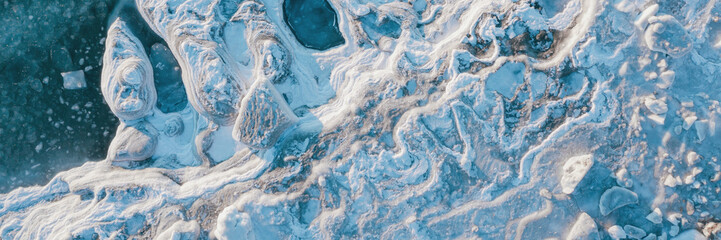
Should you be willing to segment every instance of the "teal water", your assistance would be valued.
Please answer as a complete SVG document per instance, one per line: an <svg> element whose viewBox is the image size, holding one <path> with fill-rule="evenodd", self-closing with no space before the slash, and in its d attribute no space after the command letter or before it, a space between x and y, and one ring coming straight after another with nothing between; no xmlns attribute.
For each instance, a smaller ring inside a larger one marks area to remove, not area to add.
<svg viewBox="0 0 721 240"><path fill-rule="evenodd" d="M59 172L78 166L86 162L104 159L110 142L119 123L104 101L100 89L100 79L107 22L118 16L124 19L143 43L156 72L155 80L158 91L158 108L165 112L177 111L185 107L187 101L180 77L180 71L177 62L170 56L161 39L148 28L129 0L119 3L115 0L52 0L48 1L10 1L0 2L0 19L4 24L0 25L0 81L0 184L0 194L18 187L44 184ZM84 71L87 88L73 90L64 89L61 73L78 70Z"/></svg>
<svg viewBox="0 0 721 240"><path fill-rule="evenodd" d="M283 6L284 19L294 34L297 40L305 47L317 50L326 50L344 44L345 41L338 28L338 22L337 15L335 11L326 0L285 0Z"/></svg>

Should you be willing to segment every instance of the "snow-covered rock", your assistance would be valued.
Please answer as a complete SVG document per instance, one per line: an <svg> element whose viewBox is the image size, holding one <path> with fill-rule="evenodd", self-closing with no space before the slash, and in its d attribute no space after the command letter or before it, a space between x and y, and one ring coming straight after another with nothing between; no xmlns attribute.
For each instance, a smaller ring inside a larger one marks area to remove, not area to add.
<svg viewBox="0 0 721 240"><path fill-rule="evenodd" d="M238 117L233 129L233 137L237 140L252 147L264 149L272 146L284 131L298 120L281 95L276 91L274 87L267 82L259 82L253 86L241 103Z"/></svg>
<svg viewBox="0 0 721 240"><path fill-rule="evenodd" d="M156 104L157 96L153 79L153 73L151 64L141 42L130 30L122 19L118 18L110 27L108 31L108 36L106 40L106 49L103 60L103 68L101 80L101 89L106 101L112 112L122 120L133 120L141 118L149 114Z"/></svg>
<svg viewBox="0 0 721 240"><path fill-rule="evenodd" d="M157 132L152 125L146 122L141 122L133 125L129 125L121 124L118 128L116 135L109 147L108 154L108 159L111 161L120 162L137 161L146 160L152 156L158 143Z"/></svg>

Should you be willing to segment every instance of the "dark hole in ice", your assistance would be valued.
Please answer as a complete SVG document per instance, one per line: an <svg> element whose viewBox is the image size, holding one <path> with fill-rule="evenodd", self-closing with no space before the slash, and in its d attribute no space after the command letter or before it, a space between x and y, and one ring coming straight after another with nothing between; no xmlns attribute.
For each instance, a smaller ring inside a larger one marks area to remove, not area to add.
<svg viewBox="0 0 721 240"><path fill-rule="evenodd" d="M151 63L153 66L153 74L157 95L157 108L164 113L176 112L184 109L187 105L187 98L185 90L181 80L182 78L180 68L176 60L168 48L164 45L160 43L156 43L151 47L150 58Z"/></svg>
<svg viewBox="0 0 721 240"><path fill-rule="evenodd" d="M285 0L283 6L284 20L300 43L305 47L318 50L326 50L330 48L344 44L345 41L340 32L338 26L338 19L335 11L326 0Z"/></svg>

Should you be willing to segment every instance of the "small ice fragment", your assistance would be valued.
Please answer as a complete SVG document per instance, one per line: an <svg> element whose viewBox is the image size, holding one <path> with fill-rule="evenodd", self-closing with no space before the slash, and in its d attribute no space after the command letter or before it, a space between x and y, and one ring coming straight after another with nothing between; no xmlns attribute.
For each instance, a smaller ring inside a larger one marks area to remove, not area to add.
<svg viewBox="0 0 721 240"><path fill-rule="evenodd" d="M657 87L664 89L665 89L671 86L675 79L675 73L676 72L669 70L661 73L659 81L657 84Z"/></svg>
<svg viewBox="0 0 721 240"><path fill-rule="evenodd" d="M696 152L692 151L691 151L687 154L686 159L688 166L693 166L699 158L699 156Z"/></svg>
<svg viewBox="0 0 721 240"><path fill-rule="evenodd" d="M618 170L615 175L617 184L623 186L627 188L629 188L633 186L633 180L629 179L629 175L627 170L625 169L627 168L622 168Z"/></svg>
<svg viewBox="0 0 721 240"><path fill-rule="evenodd" d="M663 125L665 122L665 115L661 115L653 114L648 116L649 120L651 120L656 123L660 125Z"/></svg>
<svg viewBox="0 0 721 240"><path fill-rule="evenodd" d="M686 130L690 129L690 128L695 122L698 119L696 115L695 117L695 113L684 118L683 127Z"/></svg>
<svg viewBox="0 0 721 240"><path fill-rule="evenodd" d="M655 224L659 224L662 223L662 216L661 218L662 213L659 208L655 208L653 211L646 216L646 219Z"/></svg>
<svg viewBox="0 0 721 240"><path fill-rule="evenodd" d="M77 70L79 71L65 72L61 73L64 82L63 83L63 87L70 90L81 89L86 88L87 86L85 79L84 72L81 70Z"/></svg>
<svg viewBox="0 0 721 240"><path fill-rule="evenodd" d="M679 181L671 175L667 175L665 179L664 180L664 185L670 187L676 187L680 181Z"/></svg>
<svg viewBox="0 0 721 240"><path fill-rule="evenodd" d="M623 228L629 238L638 239L640 239L646 236L646 232L642 229L638 227L630 225L625 225Z"/></svg>
<svg viewBox="0 0 721 240"><path fill-rule="evenodd" d="M645 237L641 240L656 240L657 238L657 237L654 233L650 233L651 234L647 234L649 235Z"/></svg>
<svg viewBox="0 0 721 240"><path fill-rule="evenodd" d="M694 124L694 125L696 129L697 136L700 141L703 141L708 134L709 125L707 120L702 120L700 121L696 121Z"/></svg>
<svg viewBox="0 0 721 240"><path fill-rule="evenodd" d="M627 205L632 204L638 203L638 198L637 194L625 188L614 186L603 193L600 199L599 206L601 214L605 216L617 209Z"/></svg>
<svg viewBox="0 0 721 240"><path fill-rule="evenodd" d="M669 231L669 235L674 236L678 235L678 234L680 230L680 229L678 225L675 225L671 226ZM682 238L680 239L685 239L683 238ZM676 239L675 237L674 239Z"/></svg>
<svg viewBox="0 0 721 240"><path fill-rule="evenodd" d="M567 160L563 167L563 172L561 180L562 193L569 194L573 193L576 187L584 177L593 165L594 161L592 155L588 154L589 155L584 155L572 157Z"/></svg>
<svg viewBox="0 0 721 240"><path fill-rule="evenodd" d="M615 240L624 239L627 237L626 233L620 226L616 225L613 226L607 229L607 231L610 237Z"/></svg>
<svg viewBox="0 0 721 240"><path fill-rule="evenodd" d="M36 152L40 152L43 148L43 144L41 141L37 146L36 144L35 150Z"/></svg>
<svg viewBox="0 0 721 240"><path fill-rule="evenodd" d="M596 223L586 212L582 212L576 221L571 228L568 235L566 239L569 240L594 239L600 239Z"/></svg>
<svg viewBox="0 0 721 240"><path fill-rule="evenodd" d="M665 102L665 98L657 99L652 96L650 96L645 99L644 103L647 108L652 112L655 114L659 115L663 115L664 114L668 111L668 107L666 103Z"/></svg>
<svg viewBox="0 0 721 240"><path fill-rule="evenodd" d="M682 218L682 215L679 213L672 213L668 215L667 219L671 224L676 225L680 223L679 218Z"/></svg>

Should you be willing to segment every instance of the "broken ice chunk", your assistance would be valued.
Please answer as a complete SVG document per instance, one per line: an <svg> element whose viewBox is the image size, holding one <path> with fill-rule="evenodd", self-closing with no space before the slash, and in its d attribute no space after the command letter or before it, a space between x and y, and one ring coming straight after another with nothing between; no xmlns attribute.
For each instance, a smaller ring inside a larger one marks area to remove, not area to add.
<svg viewBox="0 0 721 240"><path fill-rule="evenodd" d="M653 211L646 216L646 219L655 224L659 224L662 223L662 213L659 208L655 208Z"/></svg>
<svg viewBox="0 0 721 240"><path fill-rule="evenodd" d="M666 103L665 102L665 98L657 99L652 96L650 96L645 99L644 103L647 108L652 112L655 114L659 115L663 115L664 114L668 111L668 107Z"/></svg>
<svg viewBox="0 0 721 240"><path fill-rule="evenodd" d="M623 186L627 188L629 188L633 186L633 179L632 181L629 177L629 174L626 168L622 168L618 170L615 175L617 184Z"/></svg>
<svg viewBox="0 0 721 240"><path fill-rule="evenodd" d="M589 170L592 166L594 162L592 155L588 154L589 155L584 155L572 157L567 160L563 167L563 174L561 180L562 193L569 194L573 193L576 187L584 177Z"/></svg>
<svg viewBox="0 0 721 240"><path fill-rule="evenodd" d="M699 158L699 156L696 152L692 151L691 151L687 154L686 159L688 166L692 166L696 163Z"/></svg>
<svg viewBox="0 0 721 240"><path fill-rule="evenodd" d="M566 239L569 240L579 240L596 239L600 239L596 223L586 212L582 212L572 227Z"/></svg>
<svg viewBox="0 0 721 240"><path fill-rule="evenodd" d="M600 199L599 206L601 214L605 216L617 209L627 205L632 204L638 203L638 198L637 194L625 188L614 186L603 193Z"/></svg>
<svg viewBox="0 0 721 240"><path fill-rule="evenodd" d="M648 23L650 24L646 29L644 37L647 45L651 50L661 52L669 55L675 58L677 58L682 56L689 52L692 46L690 37L682 25L671 15L663 15L661 16L655 16L648 18Z"/></svg>
<svg viewBox="0 0 721 240"><path fill-rule="evenodd" d="M65 72L61 73L61 74L63 78L63 87L70 90L81 89L86 88L87 86L83 70L76 70L78 71Z"/></svg>
<svg viewBox="0 0 721 240"><path fill-rule="evenodd" d="M686 130L690 129L690 128L695 122L698 119L694 112L692 113L685 117L684 116L683 128Z"/></svg>
<svg viewBox="0 0 721 240"><path fill-rule="evenodd" d="M709 127L708 120L699 120L694 123L694 126L696 129L697 136L700 141L703 141L706 137L707 136L709 131Z"/></svg>
<svg viewBox="0 0 721 240"><path fill-rule="evenodd" d="M512 98L515 94L516 88L524 81L524 77L525 65L521 63L510 62L505 64L495 72L490 75L486 80L486 89L488 90L495 91L507 98Z"/></svg>
<svg viewBox="0 0 721 240"><path fill-rule="evenodd" d="M638 227L630 225L625 225L623 228L629 238L636 239L640 239L646 236L646 232L642 229Z"/></svg>
<svg viewBox="0 0 721 240"><path fill-rule="evenodd" d="M661 73L659 80L659 82L655 85L660 88L665 89L671 86L675 79L675 72L671 70L669 70Z"/></svg>
<svg viewBox="0 0 721 240"><path fill-rule="evenodd" d="M148 123L144 121L131 126L128 126L123 123L119 126L115 137L110 144L108 152L108 160L116 162L141 161L149 158L154 154L157 143L157 131Z"/></svg>
<svg viewBox="0 0 721 240"><path fill-rule="evenodd" d="M285 129L297 122L297 118L283 98L271 84L265 81L260 81L253 86L241 103L240 110L233 129L233 138L254 148L259 148L263 149L271 147L278 139Z"/></svg>
<svg viewBox="0 0 721 240"><path fill-rule="evenodd" d="M610 237L615 240L624 239L628 236L627 235L625 231L619 225L615 225L607 229L607 231Z"/></svg>

